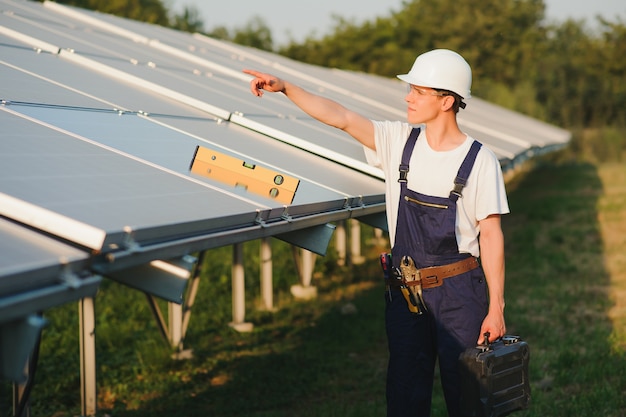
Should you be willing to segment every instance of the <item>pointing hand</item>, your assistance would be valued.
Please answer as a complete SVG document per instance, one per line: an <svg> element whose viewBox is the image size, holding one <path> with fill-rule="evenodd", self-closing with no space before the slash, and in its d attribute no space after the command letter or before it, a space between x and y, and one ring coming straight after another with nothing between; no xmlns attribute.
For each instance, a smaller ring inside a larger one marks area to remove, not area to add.
<svg viewBox="0 0 626 417"><path fill-rule="evenodd" d="M273 92L283 92L285 87L284 81L277 77L272 75L252 70L247 69L242 71L245 73L251 75L255 78L250 81L250 89L253 95L260 97L262 96L264 91Z"/></svg>

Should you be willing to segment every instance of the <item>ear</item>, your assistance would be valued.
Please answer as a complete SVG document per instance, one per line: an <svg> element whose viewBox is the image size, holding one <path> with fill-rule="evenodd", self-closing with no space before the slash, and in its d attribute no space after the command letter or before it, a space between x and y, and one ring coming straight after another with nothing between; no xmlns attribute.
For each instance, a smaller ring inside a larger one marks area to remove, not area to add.
<svg viewBox="0 0 626 417"><path fill-rule="evenodd" d="M455 100L453 96L449 95L441 97L442 100L441 105L442 111L447 112L445 111L450 111L453 107Z"/></svg>

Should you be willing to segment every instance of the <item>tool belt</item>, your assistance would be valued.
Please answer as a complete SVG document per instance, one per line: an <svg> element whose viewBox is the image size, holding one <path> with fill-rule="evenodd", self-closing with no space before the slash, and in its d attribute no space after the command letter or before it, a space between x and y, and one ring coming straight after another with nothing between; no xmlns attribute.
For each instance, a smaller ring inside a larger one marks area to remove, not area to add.
<svg viewBox="0 0 626 417"><path fill-rule="evenodd" d="M453 277L472 270L479 267L478 260L474 257L470 257L454 263L441 266L437 266L422 268L416 270L420 278L409 282L405 278L399 279L392 277L386 279L386 284L393 287L400 287L404 286L409 287L416 286L421 284L422 289L434 288L442 285L445 278Z"/></svg>

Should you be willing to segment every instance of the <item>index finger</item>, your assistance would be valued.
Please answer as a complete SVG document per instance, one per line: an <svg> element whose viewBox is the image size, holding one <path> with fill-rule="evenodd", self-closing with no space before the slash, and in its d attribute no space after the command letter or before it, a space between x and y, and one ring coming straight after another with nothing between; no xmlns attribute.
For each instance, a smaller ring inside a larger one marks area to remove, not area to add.
<svg viewBox="0 0 626 417"><path fill-rule="evenodd" d="M243 69L242 72L253 76L256 77L261 77L262 73L261 72L249 69Z"/></svg>

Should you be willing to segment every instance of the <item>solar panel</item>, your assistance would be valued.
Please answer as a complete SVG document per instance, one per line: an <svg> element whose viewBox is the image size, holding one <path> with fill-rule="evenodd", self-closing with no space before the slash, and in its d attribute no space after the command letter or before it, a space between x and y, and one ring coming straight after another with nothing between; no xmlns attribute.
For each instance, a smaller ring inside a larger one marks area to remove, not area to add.
<svg viewBox="0 0 626 417"><path fill-rule="evenodd" d="M47 322L39 316L41 311L86 297L94 297L102 279L90 271L88 266L89 254L79 249L0 217L0 378L15 381L23 381L25 364L42 328Z"/></svg>
<svg viewBox="0 0 626 417"><path fill-rule="evenodd" d="M82 277L93 275L88 272L88 262L89 254L84 251L21 226L5 219L0 219L0 288L0 292L3 296L0 300L0 322L7 322L26 315L34 313L45 307L56 306L55 302L46 306L41 304L50 301L43 299L48 296L49 291L38 293L38 303L27 303L25 299L19 296L25 293L48 290L52 288L65 289L65 294L58 294L63 301L76 300L79 295L86 295L84 291L78 293L74 290L83 284ZM95 294L95 288L93 284L89 290L91 294Z"/></svg>

